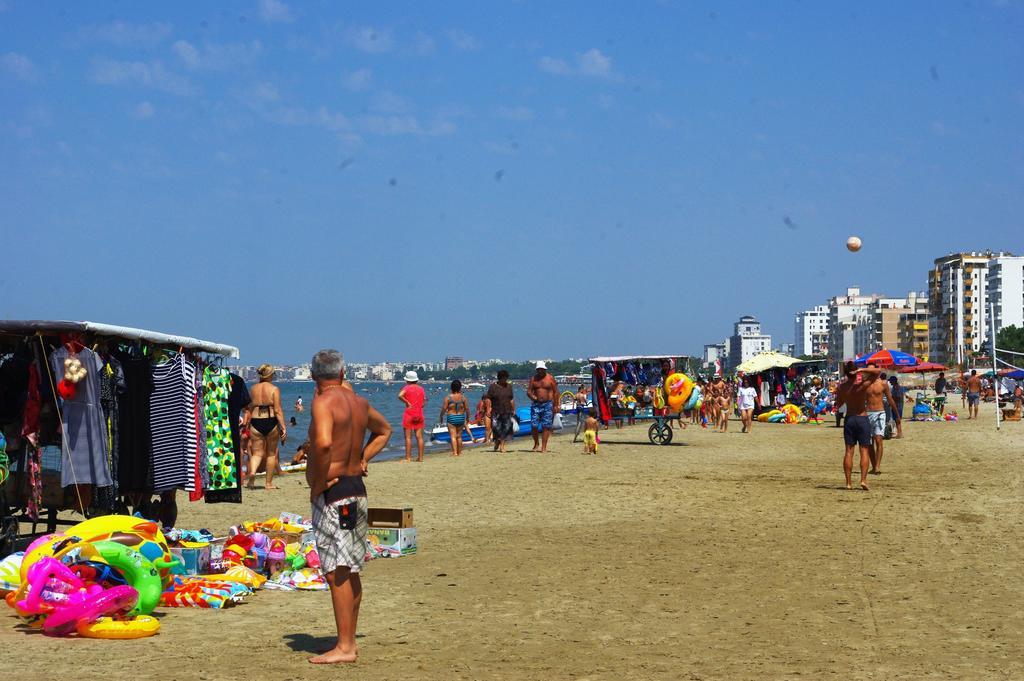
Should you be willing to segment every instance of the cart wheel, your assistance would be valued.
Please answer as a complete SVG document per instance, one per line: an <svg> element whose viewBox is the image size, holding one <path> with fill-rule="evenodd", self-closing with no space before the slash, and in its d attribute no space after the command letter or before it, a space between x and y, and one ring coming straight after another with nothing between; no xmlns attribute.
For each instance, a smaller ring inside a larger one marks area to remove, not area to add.
<svg viewBox="0 0 1024 681"><path fill-rule="evenodd" d="M0 555L6 556L14 552L18 531L18 521L12 517L4 517L0 523Z"/></svg>
<svg viewBox="0 0 1024 681"><path fill-rule="evenodd" d="M663 423L654 422L650 427L648 432L649 438L652 444L663 445L667 445L671 442L673 435L673 431L667 422Z"/></svg>

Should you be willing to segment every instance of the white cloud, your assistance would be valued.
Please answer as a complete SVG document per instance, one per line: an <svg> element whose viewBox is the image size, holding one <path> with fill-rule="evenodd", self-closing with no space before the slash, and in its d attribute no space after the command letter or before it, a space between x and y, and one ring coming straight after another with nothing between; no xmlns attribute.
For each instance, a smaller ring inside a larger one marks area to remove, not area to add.
<svg viewBox="0 0 1024 681"><path fill-rule="evenodd" d="M194 94L195 88L189 80L170 71L160 61L150 62L138 62L122 61L100 58L92 62L89 76L92 81L102 85L114 85L135 84L160 90L173 94L182 96Z"/></svg>
<svg viewBox="0 0 1024 681"><path fill-rule="evenodd" d="M666 130L670 130L675 127L675 123L673 119L663 113L655 111L648 116L648 122L654 127Z"/></svg>
<svg viewBox="0 0 1024 681"><path fill-rule="evenodd" d="M226 71L251 63L257 60L262 51L262 44L258 41L253 41L247 44L241 43L216 44L212 43L206 43L200 48L184 40L178 40L172 45L172 49L185 66L191 70Z"/></svg>
<svg viewBox="0 0 1024 681"><path fill-rule="evenodd" d="M201 61L199 51L190 43L183 40L179 40L172 45L172 49L179 58L190 68L198 68Z"/></svg>
<svg viewBox="0 0 1024 681"><path fill-rule="evenodd" d="M370 110L380 113L397 114L407 113L411 107L405 99L395 93L388 91L381 91L372 97L370 105Z"/></svg>
<svg viewBox="0 0 1024 681"><path fill-rule="evenodd" d="M170 36L172 29L172 24L161 22L146 24L138 24L121 21L115 21L110 23L89 25L81 28L78 32L79 37L82 41L107 43L120 47L154 47Z"/></svg>
<svg viewBox="0 0 1024 681"><path fill-rule="evenodd" d="M483 144L484 149L493 153L504 155L515 155L519 152L518 144L505 142L485 141Z"/></svg>
<svg viewBox="0 0 1024 681"><path fill-rule="evenodd" d="M604 77L611 75L611 60L598 49L592 48L578 57L579 70L582 75Z"/></svg>
<svg viewBox="0 0 1024 681"><path fill-rule="evenodd" d="M360 129L372 134L389 136L402 135L412 135L441 136L455 134L457 127L452 121L438 120L427 126L423 126L415 116L409 115L379 116L371 115L361 117L358 121Z"/></svg>
<svg viewBox="0 0 1024 681"><path fill-rule="evenodd" d="M155 113L155 108L149 101L142 101L133 108L132 113L133 116L140 119L147 119L152 117Z"/></svg>
<svg viewBox="0 0 1024 681"><path fill-rule="evenodd" d="M289 6L280 0L260 0L258 8L259 17L265 22L270 23L288 23L294 20Z"/></svg>
<svg viewBox="0 0 1024 681"><path fill-rule="evenodd" d="M525 106L520 105L512 107L499 107L497 114L499 117L511 120L525 121L532 120L535 116L533 110Z"/></svg>
<svg viewBox="0 0 1024 681"><path fill-rule="evenodd" d="M342 78L342 84L348 90L356 92L366 90L372 82L372 70L363 68L344 74Z"/></svg>
<svg viewBox="0 0 1024 681"><path fill-rule="evenodd" d="M545 72L557 75L568 75L572 74L572 68L563 60L553 58L545 56L539 60L539 67Z"/></svg>
<svg viewBox="0 0 1024 681"><path fill-rule="evenodd" d="M256 84L251 88L250 93L252 100L259 102L273 102L279 100L279 94L277 88L271 83L264 81Z"/></svg>
<svg viewBox="0 0 1024 681"><path fill-rule="evenodd" d="M407 51L410 54L417 56L427 56L433 54L435 50L435 42L429 35L420 31L416 33L412 42Z"/></svg>
<svg viewBox="0 0 1024 681"><path fill-rule="evenodd" d="M24 55L13 52L9 52L0 57L0 67L2 67L3 71L20 80L27 82L35 82L38 78L37 70L34 64L30 58Z"/></svg>
<svg viewBox="0 0 1024 681"><path fill-rule="evenodd" d="M351 46L361 51L374 54L389 52L394 48L394 40L390 31L367 26L350 28L345 34L345 42Z"/></svg>
<svg viewBox="0 0 1024 681"><path fill-rule="evenodd" d="M564 76L573 75L602 78L614 78L611 59L595 47L576 55L573 64L561 59L545 56L539 60L538 65L541 70L551 74Z"/></svg>
<svg viewBox="0 0 1024 681"><path fill-rule="evenodd" d="M464 51L474 51L480 49L481 45L476 37L464 31L457 29L450 29L445 32L445 36L456 49Z"/></svg>

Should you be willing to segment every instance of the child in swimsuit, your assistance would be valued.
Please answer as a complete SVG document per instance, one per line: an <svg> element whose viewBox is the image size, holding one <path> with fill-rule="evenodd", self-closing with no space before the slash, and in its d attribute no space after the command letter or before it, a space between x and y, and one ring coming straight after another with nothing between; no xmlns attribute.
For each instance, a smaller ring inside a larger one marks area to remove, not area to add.
<svg viewBox="0 0 1024 681"><path fill-rule="evenodd" d="M585 422L584 441L584 454L592 454L596 455L598 452L598 433L599 423L593 415L589 415Z"/></svg>

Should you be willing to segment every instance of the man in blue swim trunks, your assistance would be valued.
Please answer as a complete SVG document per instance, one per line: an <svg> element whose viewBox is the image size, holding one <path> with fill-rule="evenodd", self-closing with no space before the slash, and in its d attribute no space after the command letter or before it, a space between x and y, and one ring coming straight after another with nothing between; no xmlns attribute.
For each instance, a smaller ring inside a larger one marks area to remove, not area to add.
<svg viewBox="0 0 1024 681"><path fill-rule="evenodd" d="M531 400L531 427L534 443L533 451L543 453L547 452L547 445L553 423L554 414L559 410L557 381L547 373L546 363L542 361L537 361L535 375L530 379L527 390L527 395Z"/></svg>
<svg viewBox="0 0 1024 681"><path fill-rule="evenodd" d="M868 491L867 479L873 443L870 424L867 413L868 383L879 376L881 371L876 367L857 369L852 361L848 361L843 369L847 380L840 385L836 392L836 407L847 406L844 428L845 451L843 464L846 483L846 489L852 489L852 470L855 445L860 447L860 488Z"/></svg>

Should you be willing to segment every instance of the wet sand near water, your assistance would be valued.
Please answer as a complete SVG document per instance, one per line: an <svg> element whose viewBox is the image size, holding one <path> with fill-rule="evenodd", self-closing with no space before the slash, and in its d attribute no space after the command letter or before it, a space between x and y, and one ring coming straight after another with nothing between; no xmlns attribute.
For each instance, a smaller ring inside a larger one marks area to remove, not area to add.
<svg viewBox="0 0 1024 681"><path fill-rule="evenodd" d="M751 435L741 435L735 420L725 436L691 426L666 447L648 445L646 424L603 432L600 456L583 456L568 436L553 437L551 455L528 454L531 443L517 441L505 456L474 448L458 459L436 455L423 464L385 463L370 467L371 506L413 505L421 553L367 564L360 624L360 660L355 669L317 668L306 663L308 656L333 644L334 625L327 593L259 592L243 605L222 611L161 608L162 633L141 641L56 640L22 630L9 609L0 610L0 645L5 652L3 668L19 679L338 679L824 679L1024 679L1024 513L1021 461L1024 423L1009 423L995 434L991 405L984 405L980 422L905 424L906 439L888 441L881 476L871 476L872 492L843 490L841 432L829 426L756 424ZM182 504L180 525L222 531L243 519L262 519L283 510L308 512L308 493L300 474L280 477L281 491L248 493L243 505Z"/></svg>

